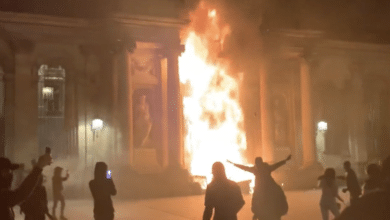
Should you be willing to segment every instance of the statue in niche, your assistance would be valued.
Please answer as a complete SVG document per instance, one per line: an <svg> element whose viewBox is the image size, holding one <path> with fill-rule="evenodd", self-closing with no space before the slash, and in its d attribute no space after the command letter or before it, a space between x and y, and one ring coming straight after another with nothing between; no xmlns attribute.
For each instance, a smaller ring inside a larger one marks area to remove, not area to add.
<svg viewBox="0 0 390 220"><path fill-rule="evenodd" d="M149 105L146 100L146 95L140 95L138 101L136 104L134 111L134 146L137 148L143 148L150 147L151 144L150 135L152 128L153 123L150 116Z"/></svg>
<svg viewBox="0 0 390 220"><path fill-rule="evenodd" d="M275 143L280 146L284 146L287 144L288 120L286 105L286 104L283 99L283 97L276 97L274 100L273 110L274 116L274 131Z"/></svg>

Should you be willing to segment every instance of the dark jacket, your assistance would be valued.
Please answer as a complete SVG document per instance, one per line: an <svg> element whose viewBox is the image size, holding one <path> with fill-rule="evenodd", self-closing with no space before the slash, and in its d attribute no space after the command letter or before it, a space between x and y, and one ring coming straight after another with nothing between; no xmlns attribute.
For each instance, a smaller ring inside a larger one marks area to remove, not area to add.
<svg viewBox="0 0 390 220"><path fill-rule="evenodd" d="M14 190L13 191L8 188L4 188L0 189L0 219L3 220L13 220L15 217L13 210L13 206L19 204L28 198L31 194L36 186L42 172L42 169L35 167L32 171L26 178L18 189Z"/></svg>
<svg viewBox="0 0 390 220"><path fill-rule="evenodd" d="M351 169L347 171L347 173L346 182L348 191L349 191L352 198L358 198L361 194L361 188L358 182L357 177L355 173L352 169Z"/></svg>
<svg viewBox="0 0 390 220"><path fill-rule="evenodd" d="M363 188L364 188L364 194L365 194L382 189L383 184L382 181L380 177L375 177L367 179Z"/></svg>
<svg viewBox="0 0 390 220"><path fill-rule="evenodd" d="M242 207L245 203L242 196L241 191L238 185L234 182L230 180L226 179L226 180L213 181L207 186L205 198L205 204L206 208L211 208L215 209L214 220L237 220L237 214ZM210 219L211 216L204 215L202 219Z"/></svg>
<svg viewBox="0 0 390 220"><path fill-rule="evenodd" d="M25 220L45 220L45 214L48 213L48 202L47 198L46 189L42 184L43 180L43 176L41 176L41 179L31 195L28 199L21 204L21 209L22 211L25 215Z"/></svg>
<svg viewBox="0 0 390 220"><path fill-rule="evenodd" d="M104 179L100 180L92 180L89 182L89 186L94 200L94 214L97 215L101 215L99 214L105 215L108 213L114 213L114 210L112 201L111 197L112 195L116 195L116 189L114 184L112 180Z"/></svg>
<svg viewBox="0 0 390 220"><path fill-rule="evenodd" d="M357 200L356 204L350 206L345 209L337 219L338 220L388 220L390 217L390 193L382 190L382 191L373 192L363 196Z"/></svg>
<svg viewBox="0 0 390 220"><path fill-rule="evenodd" d="M89 182L89 186L94 200L94 212L95 218L98 216L107 216L113 218L114 213L114 209L111 197L112 195L116 195L117 192L114 184L112 179L106 179L107 165L103 162L96 163L94 179Z"/></svg>

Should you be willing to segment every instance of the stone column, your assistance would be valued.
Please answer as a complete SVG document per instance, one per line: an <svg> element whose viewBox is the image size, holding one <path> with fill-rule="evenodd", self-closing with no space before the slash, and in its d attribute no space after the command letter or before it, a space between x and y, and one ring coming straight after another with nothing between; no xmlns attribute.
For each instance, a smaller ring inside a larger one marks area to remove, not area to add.
<svg viewBox="0 0 390 220"><path fill-rule="evenodd" d="M89 114L90 108L90 96L88 90L90 86L88 82L88 73L90 66L91 60L91 56L93 53L93 46L80 45L80 52L84 59L83 62L84 69L82 73L77 78L77 105L79 110L78 113L79 120L78 121L79 125L78 134L78 152L80 160L84 161L85 171L86 171L93 166L90 162L88 157L90 150L90 128L88 124L90 120Z"/></svg>
<svg viewBox="0 0 390 220"><path fill-rule="evenodd" d="M353 164L356 163L358 169L354 171L356 171L359 176L365 172L365 164L367 160L366 139L365 122L367 113L364 102L364 95L363 80L359 74L355 73L352 79L352 88L350 89L349 96L348 112L349 122L349 126L351 142L350 143L351 161Z"/></svg>
<svg viewBox="0 0 390 220"><path fill-rule="evenodd" d="M161 133L162 139L162 165L165 169L169 164L169 140L168 135L169 137L168 112L168 104L167 99L168 101L167 86L167 58L166 58L162 56L160 61L161 79L161 96L162 102L161 100L162 108L162 122L161 120L162 126L162 135Z"/></svg>
<svg viewBox="0 0 390 220"><path fill-rule="evenodd" d="M4 75L5 87L5 104L4 108L5 124L5 156L9 158L14 158L14 153L15 139L15 75L11 73L7 73Z"/></svg>
<svg viewBox="0 0 390 220"><path fill-rule="evenodd" d="M270 62L269 58L263 57L260 67L260 110L261 130L262 156L264 161L270 162L274 162L275 158L274 145L273 125L272 118L271 105L270 101L271 97L270 87L271 85L269 79L269 68ZM255 155L260 155L257 151Z"/></svg>
<svg viewBox="0 0 390 220"><path fill-rule="evenodd" d="M124 135L128 137L122 139L127 141L123 143L125 148L126 146L128 150L128 156L129 164L133 165L134 157L134 142L133 115L133 92L134 88L133 83L132 74L131 53L127 52L125 52L125 63L126 71L124 75L124 79L127 81L125 87L127 86L127 98L125 101L127 104L127 114L125 114L127 117L126 122L127 120L127 126L125 126L129 133L125 134L123 130Z"/></svg>
<svg viewBox="0 0 390 220"><path fill-rule="evenodd" d="M312 94L311 85L311 80L309 63L303 58L299 58L300 66L301 90L301 109L302 131L303 163L303 167L308 167L315 164L316 159L315 140L314 122L313 119L312 111L311 92Z"/></svg>
<svg viewBox="0 0 390 220"><path fill-rule="evenodd" d="M122 50L118 51L113 55L112 72L112 100L111 125L113 140L113 153L114 159L121 154L122 150L119 140L121 129L121 124L120 122L121 118L121 114L120 109L123 109L123 104L120 100L121 79L125 76L129 80L126 84L128 87L128 99L126 103L130 115L128 120L131 120L129 124L131 128L129 129L131 137L126 144L127 147L131 142L130 151L130 160L132 160L132 145L133 141L132 137L133 133L132 124L132 93L133 90L132 85L130 65L129 61L129 57L133 50L129 51L130 50Z"/></svg>
<svg viewBox="0 0 390 220"><path fill-rule="evenodd" d="M120 69L121 60L120 59L124 56L120 56L123 54L119 53L121 54L115 54L113 57L113 61L112 82L112 114L111 118L112 124L111 128L113 133L112 135L113 137L113 149L114 153L113 154L114 158L119 155L118 154L118 134L117 136L118 130L118 96L119 88L118 77Z"/></svg>
<svg viewBox="0 0 390 220"><path fill-rule="evenodd" d="M0 65L0 156L5 156L5 149L6 145L5 138L6 138L5 133L5 88L4 75L5 75L2 67Z"/></svg>
<svg viewBox="0 0 390 220"><path fill-rule="evenodd" d="M178 58L185 48L178 48L176 49L172 49L168 51L167 58L168 73L167 74L167 93L168 97L167 101L168 113L168 128L169 136L168 134L169 146L169 162L170 166L177 167L181 167L183 164L183 134L182 117L183 119L182 100L180 90L179 69L178 62Z"/></svg>
<svg viewBox="0 0 390 220"><path fill-rule="evenodd" d="M33 59L31 54L32 50L26 50L23 47L23 50L19 50L15 55L15 134L14 159L15 162L23 163L39 156L39 152L38 143L38 136L37 132L38 122L38 96L37 92L38 76L38 67L33 66Z"/></svg>

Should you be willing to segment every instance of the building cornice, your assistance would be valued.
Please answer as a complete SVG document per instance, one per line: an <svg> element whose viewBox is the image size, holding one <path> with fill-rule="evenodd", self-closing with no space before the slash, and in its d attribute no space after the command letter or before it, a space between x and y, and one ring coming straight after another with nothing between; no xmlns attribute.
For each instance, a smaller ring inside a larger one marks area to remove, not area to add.
<svg viewBox="0 0 390 220"><path fill-rule="evenodd" d="M188 20L171 18L157 17L148 16L134 15L121 14L117 13L119 14L114 14L108 18L110 20L116 22L120 24L135 26L151 26L168 27L181 28L187 25L190 21Z"/></svg>
<svg viewBox="0 0 390 220"><path fill-rule="evenodd" d="M81 28L94 28L99 26L103 23L107 22L111 22L116 23L120 25L141 26L150 26L167 27L180 28L188 24L189 21L180 19L157 17L146 16L142 16L119 14L114 14L106 18L98 20L96 19L70 18L51 16L45 15L41 15L22 13L0 12L0 23L16 24L39 25L54 27Z"/></svg>
<svg viewBox="0 0 390 220"><path fill-rule="evenodd" d="M313 30L305 30L287 29L278 29L276 30L270 30L273 32L277 34L279 34L285 37L294 38L320 38L324 37L324 33L325 34L323 31Z"/></svg>
<svg viewBox="0 0 390 220"><path fill-rule="evenodd" d="M377 44L371 43L353 42L338 40L325 40L315 46L318 48L334 49L349 50L363 52L386 53L390 53L390 45Z"/></svg>
<svg viewBox="0 0 390 220"><path fill-rule="evenodd" d="M88 26L89 21L84 19L68 18L59 17L44 15L40 15L23 13L1 12L0 13L0 23L19 24L36 25L40 25L56 27L70 27L68 28L82 27L84 28Z"/></svg>

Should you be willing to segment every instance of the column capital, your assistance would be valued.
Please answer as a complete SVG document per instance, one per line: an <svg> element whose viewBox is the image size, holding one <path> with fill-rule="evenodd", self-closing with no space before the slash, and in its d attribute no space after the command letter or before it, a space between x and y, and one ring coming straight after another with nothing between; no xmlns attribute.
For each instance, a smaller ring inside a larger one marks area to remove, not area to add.
<svg viewBox="0 0 390 220"><path fill-rule="evenodd" d="M32 53L34 51L35 47L35 43L29 40L23 39L12 40L13 45L13 49L14 49L16 53Z"/></svg>
<svg viewBox="0 0 390 220"><path fill-rule="evenodd" d="M95 44L87 45L80 45L79 48L80 52L83 56L87 57L92 54L99 55L97 54L115 55L120 53L124 51L125 50L129 52L129 53L133 53L136 48L136 42L134 41L123 40L118 38L116 41L110 42L100 45Z"/></svg>
<svg viewBox="0 0 390 220"><path fill-rule="evenodd" d="M5 81L14 80L15 76L15 74L11 73L3 73L0 75L1 79L1 80Z"/></svg>

